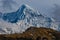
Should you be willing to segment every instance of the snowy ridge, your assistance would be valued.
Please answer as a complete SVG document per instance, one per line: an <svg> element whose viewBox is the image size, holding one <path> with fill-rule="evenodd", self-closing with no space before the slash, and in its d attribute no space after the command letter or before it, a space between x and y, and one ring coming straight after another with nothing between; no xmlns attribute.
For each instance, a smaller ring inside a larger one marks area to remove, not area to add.
<svg viewBox="0 0 60 40"><path fill-rule="evenodd" d="M53 18L45 17L37 11L36 11L32 8L29 6L25 4L23 5L15 12L7 13L1 14L2 16L0 18L0 34L6 34L17 33L21 33L25 31L25 30L31 26L32 26L35 27L33 26L38 27L42 27L51 28L58 31L59 29L57 28L59 28L58 24L54 23L55 21Z"/></svg>

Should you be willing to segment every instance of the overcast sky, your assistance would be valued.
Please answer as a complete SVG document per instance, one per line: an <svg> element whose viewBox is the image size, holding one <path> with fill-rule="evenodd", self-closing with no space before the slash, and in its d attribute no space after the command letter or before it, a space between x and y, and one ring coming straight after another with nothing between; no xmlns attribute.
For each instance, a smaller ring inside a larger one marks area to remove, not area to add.
<svg viewBox="0 0 60 40"><path fill-rule="evenodd" d="M50 12L54 11L51 9L54 8L54 4L56 4L60 5L60 0L13 0L19 5L14 6L13 4L14 8L13 6L14 9L9 11L12 12L10 11L14 11L18 10L19 7L23 4L27 4L33 8L39 11L41 14L46 15L50 17L53 17L54 15L54 14ZM0 7L0 11L7 12L9 12L7 9L7 11L3 11L1 7ZM1 1L0 3L0 6L2 5Z"/></svg>

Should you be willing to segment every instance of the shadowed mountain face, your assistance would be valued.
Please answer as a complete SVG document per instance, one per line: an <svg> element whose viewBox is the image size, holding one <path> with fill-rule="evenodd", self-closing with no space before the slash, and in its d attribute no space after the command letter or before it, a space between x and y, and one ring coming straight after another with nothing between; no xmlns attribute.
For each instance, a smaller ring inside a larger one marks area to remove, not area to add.
<svg viewBox="0 0 60 40"><path fill-rule="evenodd" d="M8 22L15 23L19 20L19 17L21 17L20 20L24 19L22 17L24 16L23 11L25 7L25 5L22 5L21 8L18 9L18 11L10 13L7 13L3 14L3 20L8 20Z"/></svg>
<svg viewBox="0 0 60 40"><path fill-rule="evenodd" d="M41 28L32 27L28 28L25 32L18 34L12 34L0 35L0 40L60 40L60 32L56 31L52 29L46 28ZM59 34L59 35L58 36L58 34Z"/></svg>

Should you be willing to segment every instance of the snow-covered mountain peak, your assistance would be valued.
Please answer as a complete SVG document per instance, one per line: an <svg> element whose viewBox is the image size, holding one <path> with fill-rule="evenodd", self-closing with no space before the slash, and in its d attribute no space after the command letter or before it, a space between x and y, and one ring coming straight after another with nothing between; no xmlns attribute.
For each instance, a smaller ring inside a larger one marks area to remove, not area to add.
<svg viewBox="0 0 60 40"><path fill-rule="evenodd" d="M24 31L28 28L32 26L33 27L42 27L51 28L57 30L58 30L58 26L55 22L54 24L55 20L52 18L43 16L43 15L29 6L25 4L23 4L16 12L6 13L0 14L2 15L1 18L3 20L0 20L0 28L1 30L0 30L2 33L0 34L4 34L4 32L6 33L10 33L8 34L13 33L20 33ZM3 31L1 31L2 29ZM2 26L2 24L3 24L3 25ZM5 29L6 30L4 30L4 29Z"/></svg>
<svg viewBox="0 0 60 40"><path fill-rule="evenodd" d="M33 8L26 4L24 4L20 6L22 7L25 6L23 7L28 8L34 10Z"/></svg>

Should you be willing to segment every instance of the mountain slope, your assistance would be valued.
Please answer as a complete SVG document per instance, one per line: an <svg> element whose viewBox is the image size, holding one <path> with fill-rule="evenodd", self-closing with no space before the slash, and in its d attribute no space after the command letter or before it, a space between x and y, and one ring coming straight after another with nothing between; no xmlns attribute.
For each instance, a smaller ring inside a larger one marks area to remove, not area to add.
<svg viewBox="0 0 60 40"><path fill-rule="evenodd" d="M36 27L46 27L46 28L51 28L55 30L58 30L58 25L56 23L52 23L56 21L53 18L45 17L37 11L35 11L33 8L30 7L31 7L25 4L22 5L16 12L11 12L11 13L4 13L4 14L1 14L2 16L1 17L4 22L7 23L7 24L4 25L7 25L7 27L6 26L4 28L0 28L5 31L6 33L20 33L26 30L27 28L29 28L30 26L36 26ZM15 25L17 25L15 26ZM8 24L8 25L7 24ZM11 26L12 25L12 26ZM14 27L13 26L14 26ZM5 29L5 30L4 29ZM2 34L2 33L1 33ZM4 33L3 34L4 34Z"/></svg>
<svg viewBox="0 0 60 40"><path fill-rule="evenodd" d="M31 27L26 30L25 31L25 32L17 34L10 34L0 35L0 40L4 40L2 39L7 40L60 40L60 35L59 37L60 33L60 32L57 31L52 29L46 28L40 27L42 28L33 27ZM42 31L43 31L43 32L42 33Z"/></svg>

